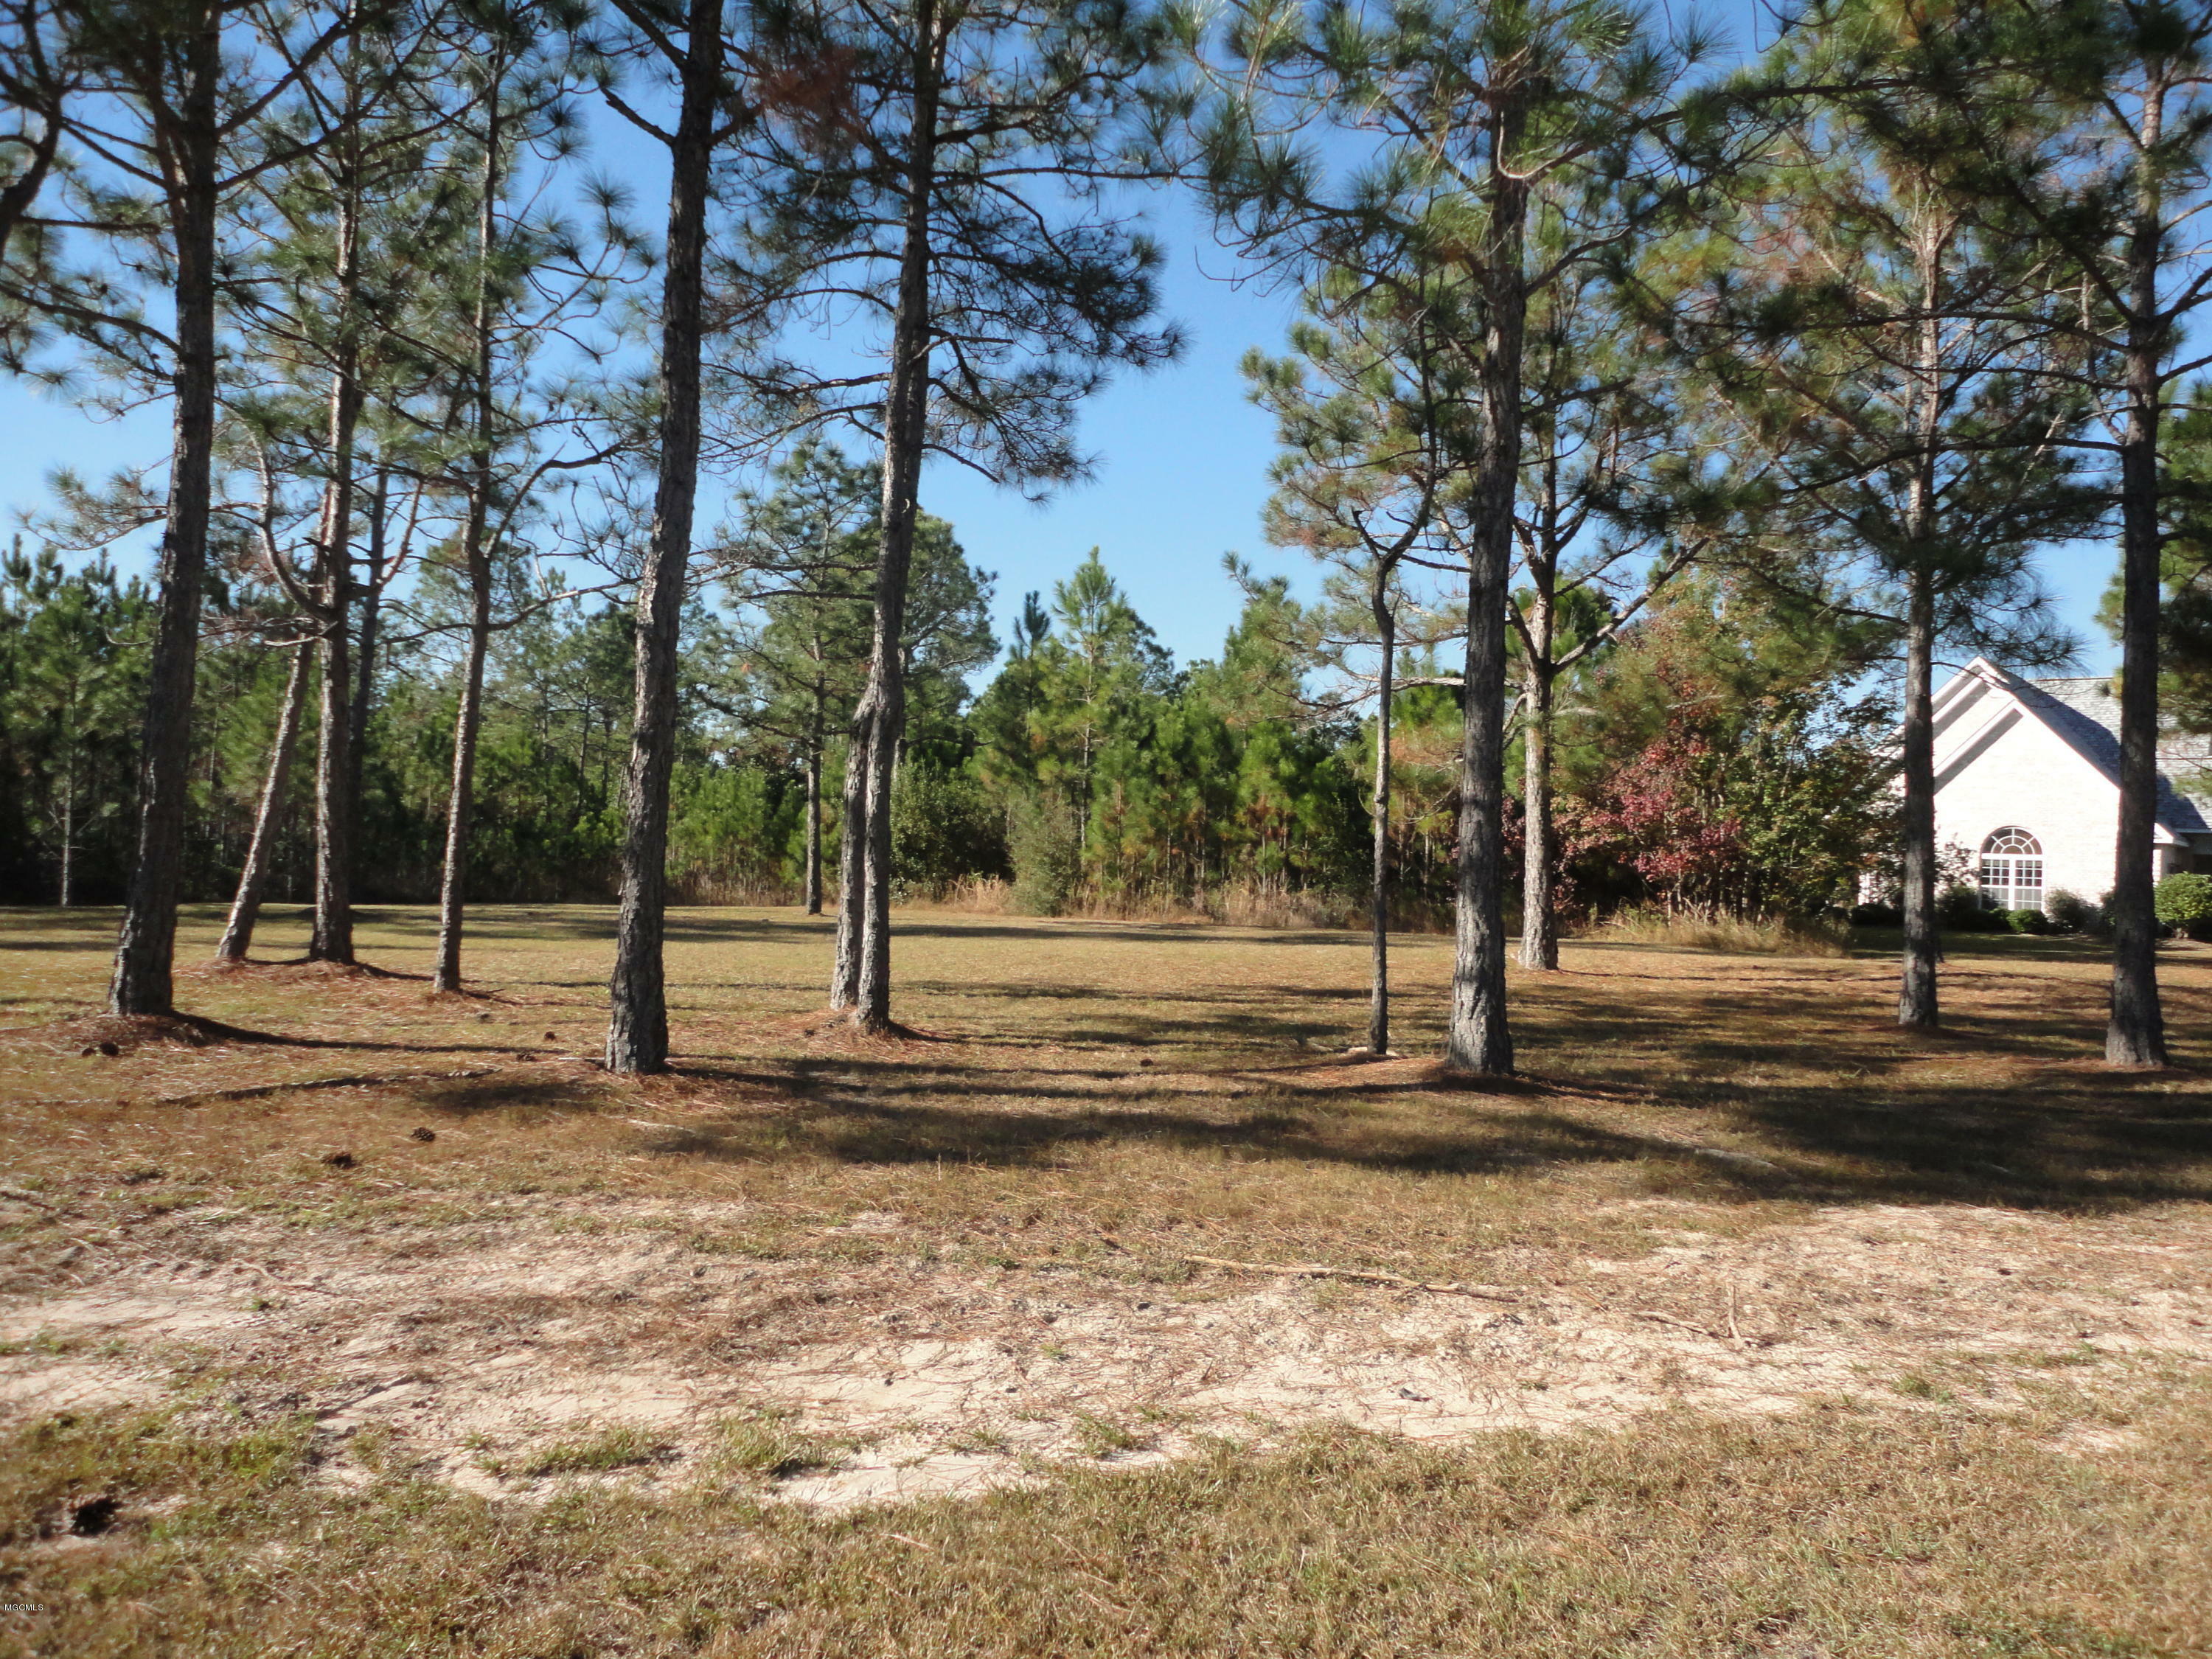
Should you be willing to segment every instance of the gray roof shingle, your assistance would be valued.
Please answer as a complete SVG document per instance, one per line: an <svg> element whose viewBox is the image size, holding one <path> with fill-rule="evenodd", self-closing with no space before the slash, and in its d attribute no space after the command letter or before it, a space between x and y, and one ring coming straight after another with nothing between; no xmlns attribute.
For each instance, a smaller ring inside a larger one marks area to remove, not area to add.
<svg viewBox="0 0 2212 1659"><path fill-rule="evenodd" d="M2030 681L2008 675L2012 690L2117 783L2119 769L2119 704L2106 677L2045 678ZM2167 729L2162 732L2157 750L2161 777L2159 821L2177 833L2212 834L2212 737Z"/></svg>

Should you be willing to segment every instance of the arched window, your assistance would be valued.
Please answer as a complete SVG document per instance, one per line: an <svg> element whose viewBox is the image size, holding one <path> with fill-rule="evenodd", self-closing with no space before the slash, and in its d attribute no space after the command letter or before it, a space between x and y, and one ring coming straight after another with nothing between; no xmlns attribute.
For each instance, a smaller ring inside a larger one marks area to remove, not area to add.
<svg viewBox="0 0 2212 1659"><path fill-rule="evenodd" d="M2008 825L1992 833L1982 844L1978 882L1984 906L1997 909L2040 909L2043 902L2043 857L2039 842L2027 829Z"/></svg>

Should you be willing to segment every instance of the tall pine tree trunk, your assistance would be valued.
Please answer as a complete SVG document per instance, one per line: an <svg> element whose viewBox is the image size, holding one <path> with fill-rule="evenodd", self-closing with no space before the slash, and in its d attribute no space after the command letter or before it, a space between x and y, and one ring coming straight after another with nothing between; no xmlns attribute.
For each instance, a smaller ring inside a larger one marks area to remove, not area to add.
<svg viewBox="0 0 2212 1659"><path fill-rule="evenodd" d="M324 629L316 777L316 866L309 959L350 964L354 960L351 903L354 830L351 617L356 436L364 396L360 380L359 261L361 98L358 41L349 47L335 231L336 339L329 404L329 442L331 471L325 490L320 551L325 584L320 599Z"/></svg>
<svg viewBox="0 0 2212 1659"><path fill-rule="evenodd" d="M2155 960L2156 926L2154 908L2155 811L2157 800L2158 646L2160 589L2157 453L2161 340L2153 344L2131 340L2127 363L2129 405L2121 447L2122 566L2119 809L2111 915L2114 935L2114 967L2106 1060L2115 1068L2155 1068L2166 1063Z"/></svg>
<svg viewBox="0 0 2212 1659"><path fill-rule="evenodd" d="M837 925L830 1005L836 1010L851 1010L858 1001L866 862L865 854L867 831L865 753L865 702L854 720L846 754L840 805L841 837Z"/></svg>
<svg viewBox="0 0 2212 1659"><path fill-rule="evenodd" d="M240 961L246 959L273 862L287 801L289 776L297 747L313 651L304 643L294 648L269 766L258 804L254 830L224 933L215 954L217 960Z"/></svg>
<svg viewBox="0 0 2212 1659"><path fill-rule="evenodd" d="M58 879L58 907L65 910L73 907L74 897L74 865L76 835L76 805L77 787L75 758L73 754L64 775Z"/></svg>
<svg viewBox="0 0 2212 1659"><path fill-rule="evenodd" d="M440 901L440 929L433 988L441 993L460 992L465 875L473 814L473 776L492 621L493 580L488 537L496 431L493 384L492 261L501 164L501 76L496 70L489 78L478 226L480 264L472 315L471 460L461 554L470 590L471 613L461 693L457 711Z"/></svg>
<svg viewBox="0 0 2212 1659"><path fill-rule="evenodd" d="M817 691L811 722L805 772L805 801L804 866L805 914L812 917L822 914L823 902L823 835L822 791L824 734L820 697Z"/></svg>
<svg viewBox="0 0 2212 1659"><path fill-rule="evenodd" d="M356 661L356 684L349 712L349 754L350 769L347 791L357 825L362 807L368 722L374 696L376 653L380 643L381 599L389 577L386 564L389 474L380 468L370 499L367 566L368 580L360 586L361 617Z"/></svg>
<svg viewBox="0 0 2212 1659"><path fill-rule="evenodd" d="M473 812L473 775L481 720L483 694L490 633L489 580L475 585L462 688L456 720L440 901L440 926L434 989L457 994L462 988L461 960L465 910L465 879Z"/></svg>
<svg viewBox="0 0 2212 1659"><path fill-rule="evenodd" d="M1901 738L1903 871L1901 907L1905 939L1898 1024L1908 1029L1935 1030L1939 1024L1938 988L1939 939L1936 886L1936 866L1932 696L1935 610L1932 573L1923 564L1910 573L1906 638L1905 707Z"/></svg>
<svg viewBox="0 0 2212 1659"><path fill-rule="evenodd" d="M1533 664L1525 683L1528 705L1522 735L1524 746L1524 865L1522 890L1522 924L1519 957L1522 967L1539 971L1555 971L1559 968L1556 886L1558 857L1552 746L1554 694L1554 680L1547 666Z"/></svg>
<svg viewBox="0 0 2212 1659"><path fill-rule="evenodd" d="M1523 678L1526 714L1522 732L1524 770L1523 788L1524 845L1522 933L1519 958L1522 967L1538 971L1556 971L1559 966L1555 886L1558 856L1555 832L1552 747L1555 674L1552 661L1557 623L1551 580L1557 560L1547 556L1540 572L1527 639L1528 659Z"/></svg>
<svg viewBox="0 0 2212 1659"><path fill-rule="evenodd" d="M1447 1060L1454 1068L1484 1075L1510 1075L1515 1068L1506 1006L1502 886L1504 865L1502 823L1507 584L1512 557L1522 416L1522 371L1527 302L1523 255L1528 185L1510 171L1522 124L1518 105L1508 100L1492 120L1488 220L1484 238L1485 308L1480 375L1483 422L1474 487L1455 897L1455 951L1447 1047Z"/></svg>
<svg viewBox="0 0 2212 1659"><path fill-rule="evenodd" d="M321 559L326 579L320 596L323 631L319 653L321 669L316 781L314 911L309 959L350 964L354 959L351 908L353 823L351 597L350 523L353 507L353 449L362 396L350 349L343 350L331 390L332 476L325 489Z"/></svg>
<svg viewBox="0 0 2212 1659"><path fill-rule="evenodd" d="M1936 1030L1939 1024L1938 969L1940 951L1935 887L1936 873L1932 687L1937 601L1939 483L1937 464L1942 439L1942 255L1951 228L1923 227L1918 240L1922 314L1914 374L1914 424L1917 451L1907 501L1905 533L1911 556L1906 574L1906 666L1901 750L1901 802L1903 961L1898 1021L1905 1029Z"/></svg>
<svg viewBox="0 0 2212 1659"><path fill-rule="evenodd" d="M109 1009L118 1015L162 1014L172 1011L173 951L185 833L197 651L211 503L216 377L216 287L220 13L204 5L181 45L185 82L177 105L167 207L173 240L173 416L169 494L159 562L159 599L142 738L138 836L109 993Z"/></svg>
<svg viewBox="0 0 2212 1659"><path fill-rule="evenodd" d="M1388 572L1378 576L1370 597L1379 639L1376 751L1371 795L1372 845L1370 909L1371 975L1368 1050L1377 1058L1389 1053L1389 937L1391 880L1389 844L1395 618L1384 592Z"/></svg>
<svg viewBox="0 0 2212 1659"><path fill-rule="evenodd" d="M703 262L714 118L722 60L720 0L690 0L679 113L672 145L670 219L664 281L659 475L650 547L637 601L635 720L626 785L623 878L605 1059L612 1072L645 1073L665 1070L668 1048L663 955L669 793L678 719L678 661L684 588L690 557L699 453Z"/></svg>
<svg viewBox="0 0 2212 1659"><path fill-rule="evenodd" d="M925 0L917 8L906 216L886 402L881 532L869 677L856 726L856 762L863 771L864 867L853 1013L855 1023L877 1030L889 1026L890 986L889 904L891 875L890 793L905 712L902 633L929 392L932 322L930 300L930 214L934 179L940 40L934 3Z"/></svg>
<svg viewBox="0 0 2212 1659"><path fill-rule="evenodd" d="M2124 357L2126 407L2120 447L2122 540L2120 793L2111 917L2114 937L2113 981L2106 1043L2106 1064L2129 1069L2163 1067L2166 1058L2155 962L2156 926L2154 906L2161 552L2159 464L2162 368L2170 333L2159 308L2158 276L2165 236L2154 154L2161 138L2163 88L2155 88L2144 100L2138 195L2130 247L2131 316Z"/></svg>

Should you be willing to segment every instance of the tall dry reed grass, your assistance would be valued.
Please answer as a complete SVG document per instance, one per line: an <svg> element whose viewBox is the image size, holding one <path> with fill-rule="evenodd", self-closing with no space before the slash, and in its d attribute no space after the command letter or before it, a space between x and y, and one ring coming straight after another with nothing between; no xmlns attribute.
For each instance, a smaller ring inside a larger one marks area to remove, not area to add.
<svg viewBox="0 0 2212 1659"><path fill-rule="evenodd" d="M1188 894L1159 888L1078 894L1056 912L1059 916L1077 919L1225 925L1286 930L1363 929L1368 925L1364 901L1356 896L1281 890L1260 884L1232 884ZM932 907L980 915L1021 915L1014 884L998 878L961 880L915 901ZM1410 931L1439 931L1431 918L1394 920L1394 926Z"/></svg>
<svg viewBox="0 0 2212 1659"><path fill-rule="evenodd" d="M1619 911L1595 926L1581 931L1579 937L1594 943L1621 943L1737 954L1757 954L1843 957L1849 953L1848 927L1843 924L1775 917L1755 919L1700 917L1642 908Z"/></svg>

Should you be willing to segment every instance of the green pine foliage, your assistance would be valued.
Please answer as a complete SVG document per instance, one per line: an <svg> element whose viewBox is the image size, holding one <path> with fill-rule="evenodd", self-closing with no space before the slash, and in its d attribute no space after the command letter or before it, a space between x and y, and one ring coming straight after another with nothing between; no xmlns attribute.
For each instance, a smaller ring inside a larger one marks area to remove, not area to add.
<svg viewBox="0 0 2212 1659"><path fill-rule="evenodd" d="M2212 732L2212 515L2204 505L2207 486L2212 483L2212 410L2203 404L2212 383L2192 386L2168 424L2162 460L2170 495L2174 498L2173 529L2161 550L2160 702L2162 717L2191 732ZM2120 631L2122 577L2116 570L2104 595L2098 618L2117 643Z"/></svg>
<svg viewBox="0 0 2212 1659"><path fill-rule="evenodd" d="M46 902L113 902L127 876L136 775L137 726L143 701L149 599L142 583L121 581L104 558L70 572L51 550L27 556L19 544L0 564L0 883L9 894Z"/></svg>

